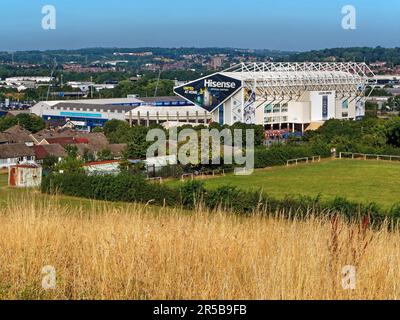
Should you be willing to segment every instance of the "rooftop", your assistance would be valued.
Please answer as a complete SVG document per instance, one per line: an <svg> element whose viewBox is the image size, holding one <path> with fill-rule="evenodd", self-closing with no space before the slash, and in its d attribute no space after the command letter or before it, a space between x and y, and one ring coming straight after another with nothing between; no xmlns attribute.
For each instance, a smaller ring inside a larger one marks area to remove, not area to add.
<svg viewBox="0 0 400 320"><path fill-rule="evenodd" d="M76 102L71 103L70 101L66 102L61 102L51 106L51 109L64 110L76 111L97 112L116 112L125 113L130 111L135 108L132 106L119 105L97 104L89 104L85 102L75 103Z"/></svg>
<svg viewBox="0 0 400 320"><path fill-rule="evenodd" d="M14 158L31 156L35 156L35 152L34 152L33 148L27 146L23 143L17 143L15 144L8 144L0 145L0 158L3 159Z"/></svg>
<svg viewBox="0 0 400 320"><path fill-rule="evenodd" d="M48 156L54 156L58 158L62 158L67 156L67 153L65 149L59 144L51 144L49 145L37 145L33 147L36 157L37 160L42 160L46 158Z"/></svg>

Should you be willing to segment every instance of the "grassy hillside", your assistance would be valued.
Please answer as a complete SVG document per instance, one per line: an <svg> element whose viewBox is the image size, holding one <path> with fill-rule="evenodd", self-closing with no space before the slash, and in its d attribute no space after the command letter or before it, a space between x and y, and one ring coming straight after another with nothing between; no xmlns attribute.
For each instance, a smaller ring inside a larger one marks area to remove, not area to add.
<svg viewBox="0 0 400 320"><path fill-rule="evenodd" d="M245 218L220 212L212 213L197 211L190 213L168 208L155 208L134 204L117 207L111 204L93 202L91 206L81 207L70 207L59 204L54 198L30 196L11 201L0 209L0 299L359 299L400 299L400 288L395 285L400 277L398 246L400 236L398 232L374 231L359 227L310 218L306 222L256 216ZM345 265L354 265L357 269L357 290L342 290L341 271ZM43 266L53 266L56 272L56 287L47 291L42 288Z"/></svg>
<svg viewBox="0 0 400 320"><path fill-rule="evenodd" d="M6 176L0 176L1 189L0 206L0 299L381 299L400 299L400 288L395 285L400 277L398 246L400 239L399 231L373 230L364 225L353 225L311 217L305 221L281 219L278 211L275 217L250 216L245 217L223 212L207 212L200 209L189 212L177 209L135 204L112 203L61 196L47 196L33 190L16 190L5 187ZM400 165L386 163L380 166L373 162L349 161L345 162L331 162L295 168L276 168L262 172L263 177L258 177L259 184L272 175L277 175L270 183L287 179L297 175L297 180L314 171L314 178L334 179L340 173L346 177L351 167L357 165L364 169L356 174L365 184L368 179L361 177L369 172L369 179L377 179L379 170L383 180L390 181ZM356 290L343 290L341 274L343 266L354 265L357 271ZM44 266L53 266L56 272L56 287L47 291L42 288ZM306 185L299 180L299 190ZM336 173L330 178L326 170ZM291 186L290 180L280 185ZM207 182L214 183L220 180L216 179Z"/></svg>

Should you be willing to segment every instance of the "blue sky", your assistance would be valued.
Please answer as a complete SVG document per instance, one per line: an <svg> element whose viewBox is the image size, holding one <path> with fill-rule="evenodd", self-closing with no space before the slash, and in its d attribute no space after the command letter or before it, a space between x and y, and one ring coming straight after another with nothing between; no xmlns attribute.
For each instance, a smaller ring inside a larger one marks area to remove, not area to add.
<svg viewBox="0 0 400 320"><path fill-rule="evenodd" d="M400 1L394 0L246 0L78 0L0 0L1 19L0 24L0 50L50 49L96 47L136 47L147 46L178 47L182 46L211 47L261 48L287 50L303 50L355 46L380 46L391 47L400 46ZM57 11L57 29L44 31L41 27L42 7L47 4L54 5ZM357 30L344 30L341 26L342 15L341 8L349 3L357 9Z"/></svg>

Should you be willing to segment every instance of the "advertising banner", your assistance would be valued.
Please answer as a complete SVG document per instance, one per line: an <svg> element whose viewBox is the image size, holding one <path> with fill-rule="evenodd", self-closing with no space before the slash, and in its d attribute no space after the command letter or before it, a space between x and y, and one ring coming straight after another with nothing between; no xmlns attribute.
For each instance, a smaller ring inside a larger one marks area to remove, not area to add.
<svg viewBox="0 0 400 320"><path fill-rule="evenodd" d="M323 96L322 99L322 117L324 120L327 119L328 115L328 96Z"/></svg>
<svg viewBox="0 0 400 320"><path fill-rule="evenodd" d="M221 74L215 74L208 77L188 83L182 86L175 88L175 93L186 99L210 112L214 111L217 108L228 98L241 88L241 81Z"/></svg>
<svg viewBox="0 0 400 320"><path fill-rule="evenodd" d="M357 101L356 104L355 116L356 120L362 119L365 115L365 101L361 99Z"/></svg>

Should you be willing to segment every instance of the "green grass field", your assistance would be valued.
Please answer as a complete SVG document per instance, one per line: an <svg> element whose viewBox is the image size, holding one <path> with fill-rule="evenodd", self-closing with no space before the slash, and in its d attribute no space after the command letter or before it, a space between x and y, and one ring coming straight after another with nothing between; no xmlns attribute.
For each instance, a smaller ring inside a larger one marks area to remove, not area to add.
<svg viewBox="0 0 400 320"><path fill-rule="evenodd" d="M359 202L375 202L385 207L389 207L400 200L400 163L395 163L380 161L346 160L331 160L313 164L303 164L296 167L277 167L260 170L249 176L238 176L230 175L204 180L207 188L214 188L223 185L232 185L245 190L253 190L262 191L276 198L282 198L288 195L301 195L316 196L320 193L323 199L330 199L340 196ZM177 182L171 182L171 185L177 185Z"/></svg>

